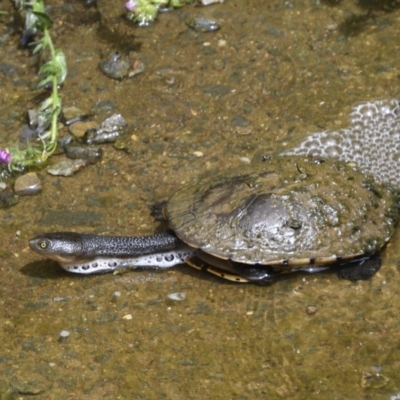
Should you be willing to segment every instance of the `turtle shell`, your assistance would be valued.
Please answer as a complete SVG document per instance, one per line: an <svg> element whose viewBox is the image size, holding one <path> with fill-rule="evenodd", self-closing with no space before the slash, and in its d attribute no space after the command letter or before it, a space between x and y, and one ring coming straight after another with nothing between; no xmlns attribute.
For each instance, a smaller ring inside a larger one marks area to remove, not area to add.
<svg viewBox="0 0 400 400"><path fill-rule="evenodd" d="M309 264L324 265L366 254L375 254L391 239L398 217L398 205L396 197L389 188L362 174L355 166L334 160L318 161L314 159L294 156L273 158L267 161L241 167L239 171L204 180L194 185L185 187L175 193L166 205L166 212L170 227L182 241L214 257L243 264L255 264L273 266L279 269L286 268L293 270Z"/></svg>

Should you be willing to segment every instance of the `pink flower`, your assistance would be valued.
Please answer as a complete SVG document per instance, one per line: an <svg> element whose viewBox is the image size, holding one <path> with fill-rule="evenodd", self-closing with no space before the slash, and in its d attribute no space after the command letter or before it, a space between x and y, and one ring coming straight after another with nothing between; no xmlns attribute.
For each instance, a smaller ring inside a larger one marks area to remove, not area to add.
<svg viewBox="0 0 400 400"><path fill-rule="evenodd" d="M124 5L126 11L132 11L136 8L137 4L136 0L129 0L125 3L125 7Z"/></svg>
<svg viewBox="0 0 400 400"><path fill-rule="evenodd" d="M11 161L11 154L6 151L7 150L0 149L0 162L7 164Z"/></svg>

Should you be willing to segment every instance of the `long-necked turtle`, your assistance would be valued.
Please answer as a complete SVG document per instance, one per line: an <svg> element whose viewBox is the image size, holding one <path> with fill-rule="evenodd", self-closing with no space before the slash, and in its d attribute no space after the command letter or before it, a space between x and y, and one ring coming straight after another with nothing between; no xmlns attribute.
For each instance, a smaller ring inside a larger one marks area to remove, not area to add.
<svg viewBox="0 0 400 400"><path fill-rule="evenodd" d="M310 266L327 266L353 260L363 263L366 256L375 255L389 241L398 219L397 179L386 173L388 166L380 164L384 158L395 159L391 152L400 137L400 107L396 100L359 105L352 113L352 126L342 131L339 142L337 132L315 134L290 152L298 154L316 153L316 142L321 147L319 156L336 156L344 160L330 159L324 160L288 154L242 168L239 173L230 173L180 189L170 198L165 209L171 232L145 237L110 237L64 232L41 234L30 241L31 248L41 254L57 261L68 271L79 273L105 272L128 266L164 268L185 262L196 268L203 268L222 277L240 282L257 281L269 281L282 273L306 269ZM385 158L382 150L368 151L363 159L357 150L374 146L381 137L390 142L385 144ZM355 159L362 158L363 173L353 164L349 164L352 145L357 153ZM381 166L376 172L371 164L377 162ZM369 134L363 138L363 131ZM374 156L368 160L369 153Z"/></svg>

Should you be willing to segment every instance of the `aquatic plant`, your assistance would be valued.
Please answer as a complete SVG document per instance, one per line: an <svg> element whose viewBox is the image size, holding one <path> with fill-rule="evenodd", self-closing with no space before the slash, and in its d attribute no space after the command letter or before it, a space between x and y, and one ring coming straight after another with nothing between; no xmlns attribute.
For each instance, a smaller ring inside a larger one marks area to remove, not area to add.
<svg viewBox="0 0 400 400"><path fill-rule="evenodd" d="M146 26L153 22L157 16L159 8L178 8L191 3L195 0L128 0L125 4L126 11L128 11L127 18L132 21L139 24L141 26Z"/></svg>
<svg viewBox="0 0 400 400"><path fill-rule="evenodd" d="M17 145L12 145L5 149L0 149L0 162L5 163L8 172L21 171L30 166L41 164L46 161L56 149L58 136L57 122L61 109L61 97L59 93L59 88L66 78L67 70L65 55L60 49L56 49L51 38L50 31L53 22L49 16L45 11L43 0L14 0L16 5L20 11L25 13L25 27L22 40L28 41L33 37L37 39L30 44L33 54L39 54L41 62L41 66L38 72L39 79L38 88L50 91L50 96L43 101L38 110L38 120L40 120L40 131L38 128L37 137L33 142L28 142L24 148Z"/></svg>

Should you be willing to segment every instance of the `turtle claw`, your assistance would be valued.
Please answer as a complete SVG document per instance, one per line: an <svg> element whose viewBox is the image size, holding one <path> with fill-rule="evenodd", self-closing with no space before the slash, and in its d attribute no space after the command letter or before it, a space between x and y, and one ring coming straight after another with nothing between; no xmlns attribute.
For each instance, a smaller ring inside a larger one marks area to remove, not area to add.
<svg viewBox="0 0 400 400"><path fill-rule="evenodd" d="M377 273L381 267L381 258L379 254L374 255L355 259L347 262L339 266L338 274L339 278L344 279L351 280L349 281L367 280Z"/></svg>

